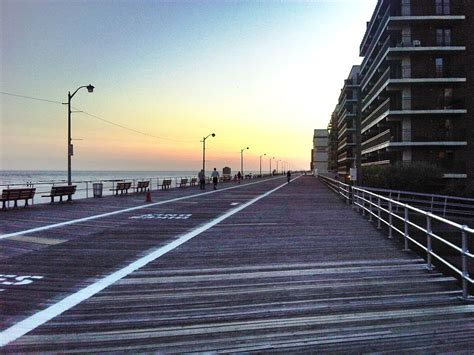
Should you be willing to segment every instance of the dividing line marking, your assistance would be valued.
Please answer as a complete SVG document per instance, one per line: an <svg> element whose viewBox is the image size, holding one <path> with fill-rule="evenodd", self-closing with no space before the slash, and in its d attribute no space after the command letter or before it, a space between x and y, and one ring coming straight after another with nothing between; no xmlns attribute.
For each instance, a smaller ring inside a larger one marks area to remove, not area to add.
<svg viewBox="0 0 474 355"><path fill-rule="evenodd" d="M33 330L59 315L93 296L114 283L178 247L198 235L204 232L247 207L268 196L274 192L287 185L286 181L285 183L233 209L219 217L191 231L180 236L172 242L154 251L119 270L76 292L43 310L27 318L0 332L0 347L4 346Z"/></svg>
<svg viewBox="0 0 474 355"><path fill-rule="evenodd" d="M229 187L217 190L181 197L163 201L152 203L142 205L121 210L115 211L93 216L86 217L59 223L30 229L22 231L10 233L8 234L0 235L0 240L13 237L37 232L60 227L97 219L119 214L142 209L164 204L183 200L197 197L233 189L252 185L270 181L276 179L280 178L281 177L274 178L251 183Z"/></svg>

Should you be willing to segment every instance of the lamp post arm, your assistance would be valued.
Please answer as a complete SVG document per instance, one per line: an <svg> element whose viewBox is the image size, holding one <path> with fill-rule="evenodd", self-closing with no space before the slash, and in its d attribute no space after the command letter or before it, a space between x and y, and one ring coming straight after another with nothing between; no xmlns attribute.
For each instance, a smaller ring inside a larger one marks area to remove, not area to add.
<svg viewBox="0 0 474 355"><path fill-rule="evenodd" d="M76 94L79 89L87 87L88 86L82 86L78 87L71 95L70 93L68 94L69 100L71 100L75 94Z"/></svg>

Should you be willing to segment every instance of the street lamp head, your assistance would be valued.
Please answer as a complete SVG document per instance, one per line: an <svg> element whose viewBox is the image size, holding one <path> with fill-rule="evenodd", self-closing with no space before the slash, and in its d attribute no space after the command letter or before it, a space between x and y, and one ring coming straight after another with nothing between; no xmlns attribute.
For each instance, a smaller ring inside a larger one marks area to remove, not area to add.
<svg viewBox="0 0 474 355"><path fill-rule="evenodd" d="M86 87L89 93L92 93L94 89L94 86L93 86L90 84Z"/></svg>
<svg viewBox="0 0 474 355"><path fill-rule="evenodd" d="M246 147L247 151L249 148L250 147Z"/></svg>
<svg viewBox="0 0 474 355"><path fill-rule="evenodd" d="M215 137L215 133L210 134L213 136L211 137Z"/></svg>

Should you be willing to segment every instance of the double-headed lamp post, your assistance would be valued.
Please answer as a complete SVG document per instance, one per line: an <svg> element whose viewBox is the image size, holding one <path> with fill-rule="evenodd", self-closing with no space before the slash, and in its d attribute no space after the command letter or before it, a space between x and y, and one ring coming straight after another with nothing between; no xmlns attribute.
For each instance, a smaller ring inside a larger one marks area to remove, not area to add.
<svg viewBox="0 0 474 355"><path fill-rule="evenodd" d="M72 94L68 91L68 185L72 185L71 176L71 158L73 155L73 148L71 134L71 101L72 99L79 89L83 88L87 88L88 92L92 93L95 87L90 84L86 86L81 86L75 90ZM69 194L69 198L71 197Z"/></svg>
<svg viewBox="0 0 474 355"><path fill-rule="evenodd" d="M241 173L242 177L246 176L244 175L243 166L243 153L244 151L249 149L249 147L245 147L247 148L242 148L241 151Z"/></svg>
<svg viewBox="0 0 474 355"><path fill-rule="evenodd" d="M266 156L266 153L262 154L264 155L260 155L260 179L262 176L262 156Z"/></svg>
<svg viewBox="0 0 474 355"><path fill-rule="evenodd" d="M202 168L204 176L205 176L205 145L206 139L212 136L213 137L215 137L215 133L212 133L210 134L205 137L204 136L202 141L203 145L203 168Z"/></svg>

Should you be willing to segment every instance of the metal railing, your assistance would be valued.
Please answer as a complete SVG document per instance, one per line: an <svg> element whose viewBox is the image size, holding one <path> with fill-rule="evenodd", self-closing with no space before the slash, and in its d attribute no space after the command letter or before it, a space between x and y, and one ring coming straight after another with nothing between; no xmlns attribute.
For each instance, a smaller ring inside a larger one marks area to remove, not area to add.
<svg viewBox="0 0 474 355"><path fill-rule="evenodd" d="M474 279L469 276L469 265L474 259L474 254L469 251L469 245L474 237L474 230L466 225L462 225L432 213L396 200L390 197L383 196L365 188L351 186L334 179L319 175L319 179L331 190L336 193L348 204L352 204L363 216L367 216L370 222L376 222L378 229L382 229L383 224L388 230L388 238L393 238L394 232L399 234L403 238L404 244L404 250L409 250L410 243L418 248L426 255L427 269L432 271L434 259L453 273L462 281L462 298L466 300L470 299L469 288L474 286ZM434 223L447 227L454 231L461 240L461 245L457 245L453 242L435 232L433 227ZM448 249L460 258L460 266L455 263L457 258L444 256L433 249L433 242L440 244L444 249ZM420 236L426 240L421 241Z"/></svg>
<svg viewBox="0 0 474 355"><path fill-rule="evenodd" d="M113 179L82 180L72 181L72 184L77 186L76 191L74 195L74 199L81 199L93 197L93 185L97 183L102 183L102 196L112 196L115 188L118 182L132 182L130 189L132 192L136 191L137 187L139 181L149 181L149 190L160 190L164 180L171 180L171 184L170 188L176 188L180 186L181 179L187 179L188 187L192 178L196 178L197 182L196 187L199 183L197 176L161 176L159 177L127 178ZM66 185L68 180L51 180L49 181L33 181L22 183L0 184L0 190L4 190L25 187L36 188L35 196L32 200L32 204L45 203L50 203L50 198L41 196L47 195L51 192L51 187L55 186ZM253 173L250 178L269 177L271 174L262 174L262 176ZM225 180L221 177L220 182L234 181L234 177ZM210 184L212 181L210 177L207 177L206 184ZM7 207L9 207L13 201L7 201ZM247 179L250 177L247 176L242 179Z"/></svg>

